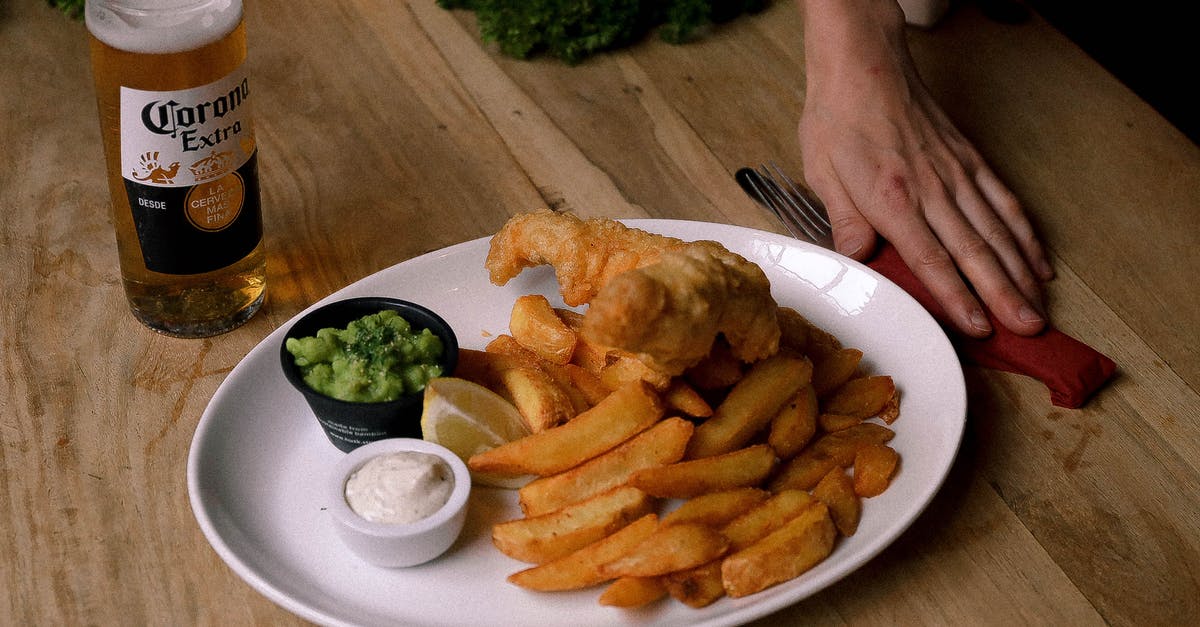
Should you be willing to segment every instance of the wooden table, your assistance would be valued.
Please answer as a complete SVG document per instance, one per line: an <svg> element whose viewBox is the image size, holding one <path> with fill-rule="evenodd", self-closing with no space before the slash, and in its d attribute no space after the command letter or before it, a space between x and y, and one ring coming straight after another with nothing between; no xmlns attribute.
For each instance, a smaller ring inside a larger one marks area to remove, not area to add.
<svg viewBox="0 0 1200 627"><path fill-rule="evenodd" d="M208 401L231 368L267 334L309 304L350 282L425 252L492 233L512 213L548 205L588 216L677 218L723 222L780 231L772 218L745 198L729 174L741 166L773 158L799 172L795 124L804 95L800 24L789 1L720 28L696 44L679 47L653 40L572 68L551 60L514 61L479 43L474 18L420 2L349 1L319 8L276 0L251 1L248 15L269 262L269 302L247 326L217 338L186 341L153 334L128 314L119 278L83 27L35 0L15 0L0 7L0 220L3 381L0 401L0 624L286 624L297 620L242 582L209 547L190 510L184 471L194 428ZM1121 366L1118 378L1083 410L1053 408L1042 385L1022 377L968 367L969 420L963 448L944 488L911 529L881 555L839 583L762 623L1009 624L1196 624L1200 616L1200 151L1040 18L1018 26L996 25L967 6L932 31L911 33L913 52L934 93L1026 203L1052 253L1059 277L1049 286L1053 315L1060 328L1107 353Z"/></svg>

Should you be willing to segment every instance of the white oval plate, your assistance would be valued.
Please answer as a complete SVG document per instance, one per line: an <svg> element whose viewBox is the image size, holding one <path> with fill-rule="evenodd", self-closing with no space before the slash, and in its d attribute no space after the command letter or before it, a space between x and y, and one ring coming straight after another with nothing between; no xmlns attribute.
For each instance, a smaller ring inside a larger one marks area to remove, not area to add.
<svg viewBox="0 0 1200 627"><path fill-rule="evenodd" d="M725 225L671 220L629 220L631 226L688 240L713 239L760 265L771 280L776 299L865 352L864 365L870 372L892 375L903 397L893 445L902 455L902 465L888 492L866 501L857 534L839 541L830 557L799 578L742 599L723 599L699 611L669 599L634 611L599 606L597 589L565 593L535 593L507 583L504 577L526 566L499 553L490 543L491 524L520 516L514 491L475 489L462 537L443 557L416 568L389 570L361 562L336 538L319 486L342 454L329 443L299 394L284 379L277 359L286 325L270 334L235 367L211 399L196 428L187 466L189 495L197 522L218 554L239 576L268 598L305 619L328 625L417 624L426 625L645 624L734 625L756 619L824 589L877 555L912 523L942 484L959 447L967 409L962 371L948 338L924 309L898 287L869 268L834 253L781 235ZM489 242L485 237L423 255L367 277L313 305L354 296L393 296L423 304L440 313L454 327L463 348L482 348L492 336L505 332L512 304L518 295L540 292L561 306L553 273L546 267L528 270L502 288L490 283L483 265Z"/></svg>

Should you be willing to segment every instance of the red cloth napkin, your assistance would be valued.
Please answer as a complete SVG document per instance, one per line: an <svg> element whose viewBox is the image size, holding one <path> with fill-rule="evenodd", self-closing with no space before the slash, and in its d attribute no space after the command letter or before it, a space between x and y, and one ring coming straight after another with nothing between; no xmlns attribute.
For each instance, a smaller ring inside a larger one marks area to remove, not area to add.
<svg viewBox="0 0 1200 627"><path fill-rule="evenodd" d="M1117 367L1112 360L1077 340L1049 326L1040 334L1028 337L1015 334L1004 327L988 312L994 331L989 337L982 339L972 338L956 331L945 311L911 271L891 244L883 241L875 256L867 265L894 282L916 299L946 330L963 361L998 370L1030 376L1040 380L1049 388L1052 404L1068 408L1079 408L1110 379Z"/></svg>

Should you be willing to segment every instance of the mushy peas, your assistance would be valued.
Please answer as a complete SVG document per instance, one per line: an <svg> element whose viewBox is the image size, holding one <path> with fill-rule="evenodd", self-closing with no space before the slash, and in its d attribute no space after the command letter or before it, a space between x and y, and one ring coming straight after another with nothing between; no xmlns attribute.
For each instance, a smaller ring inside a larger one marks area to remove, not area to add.
<svg viewBox="0 0 1200 627"><path fill-rule="evenodd" d="M314 337L288 338L286 346L300 369L306 384L315 391L339 400L355 402L385 402L422 391L429 380L443 374L439 361L444 349L440 338L427 329L415 331L407 320L393 310L384 310L350 322L345 329L321 328Z"/></svg>

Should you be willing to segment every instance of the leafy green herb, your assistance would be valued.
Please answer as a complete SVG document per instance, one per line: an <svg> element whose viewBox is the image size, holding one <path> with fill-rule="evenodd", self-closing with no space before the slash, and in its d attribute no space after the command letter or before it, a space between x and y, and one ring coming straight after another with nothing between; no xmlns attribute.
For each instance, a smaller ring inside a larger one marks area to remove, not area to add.
<svg viewBox="0 0 1200 627"><path fill-rule="evenodd" d="M503 53L519 58L526 58L539 54L546 54L574 64L595 53L628 45L641 39L656 28L661 38L671 43L684 43L695 38L699 29L708 24L726 22L744 13L760 11L768 0L437 0L440 7L447 9L466 9L475 11L483 40L496 42Z"/></svg>
<svg viewBox="0 0 1200 627"><path fill-rule="evenodd" d="M72 18L77 18L83 15L85 0L47 0L48 4L52 7L60 10Z"/></svg>
<svg viewBox="0 0 1200 627"><path fill-rule="evenodd" d="M729 21L744 13L754 13L764 8L768 0L437 0L438 5L446 9L468 9L476 13L483 41L496 42L504 53L517 58L527 58L539 54L546 54L574 64L595 53L633 44L657 28L660 39L678 44L693 40L702 26ZM82 17L85 0L47 0L48 4L74 18Z"/></svg>

